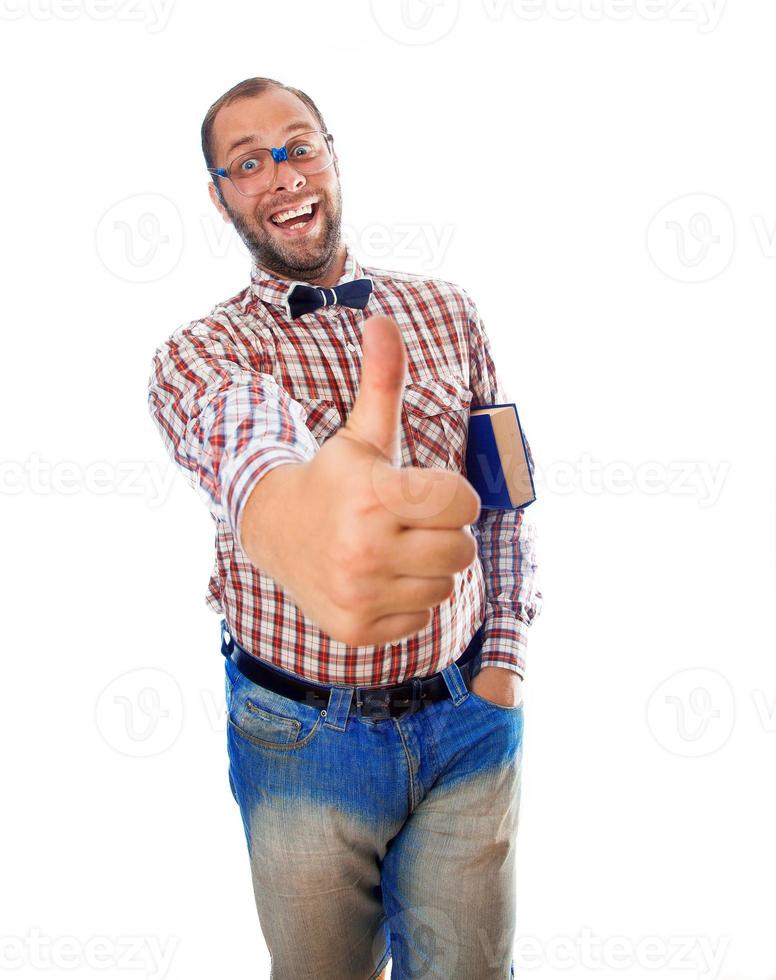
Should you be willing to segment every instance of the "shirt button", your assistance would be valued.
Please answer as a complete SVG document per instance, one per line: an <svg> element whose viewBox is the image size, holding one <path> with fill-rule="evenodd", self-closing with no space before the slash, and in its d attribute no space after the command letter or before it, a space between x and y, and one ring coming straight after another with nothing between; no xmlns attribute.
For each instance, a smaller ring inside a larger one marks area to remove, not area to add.
<svg viewBox="0 0 776 980"><path fill-rule="evenodd" d="M357 350L356 346L351 343L348 343L347 346L348 350L352 351L350 352L354 352Z"/></svg>

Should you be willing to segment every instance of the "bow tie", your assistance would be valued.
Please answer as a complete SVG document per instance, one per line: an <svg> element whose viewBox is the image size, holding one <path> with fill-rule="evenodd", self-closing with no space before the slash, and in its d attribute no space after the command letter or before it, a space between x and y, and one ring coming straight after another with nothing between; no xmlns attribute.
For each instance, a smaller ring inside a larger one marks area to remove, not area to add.
<svg viewBox="0 0 776 980"><path fill-rule="evenodd" d="M365 308L373 288L372 278L364 277L332 287L316 287L301 283L295 283L287 290L286 307L289 317L296 318L306 313L312 312L319 308L339 304L359 309Z"/></svg>

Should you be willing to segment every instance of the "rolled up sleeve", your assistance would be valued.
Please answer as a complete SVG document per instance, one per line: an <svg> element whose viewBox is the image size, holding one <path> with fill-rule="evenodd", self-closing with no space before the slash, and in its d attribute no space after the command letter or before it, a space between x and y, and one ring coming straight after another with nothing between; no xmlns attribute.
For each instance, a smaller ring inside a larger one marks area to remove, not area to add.
<svg viewBox="0 0 776 980"><path fill-rule="evenodd" d="M259 351L247 353L233 342L227 325L212 317L180 327L154 353L148 387L148 408L170 457L216 518L227 523L239 544L242 517L247 499L262 477L280 464L306 462L314 456L319 446L307 426L304 409L288 395L271 374L269 360Z"/></svg>

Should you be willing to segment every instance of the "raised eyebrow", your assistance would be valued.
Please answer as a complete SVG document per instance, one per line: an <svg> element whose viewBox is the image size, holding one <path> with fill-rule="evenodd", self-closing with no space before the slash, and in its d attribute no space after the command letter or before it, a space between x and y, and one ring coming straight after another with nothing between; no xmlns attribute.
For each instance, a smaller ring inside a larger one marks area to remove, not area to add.
<svg viewBox="0 0 776 980"><path fill-rule="evenodd" d="M241 146L253 143L259 144L261 137L257 134L249 134L241 137L232 144L227 151L228 156L237 148ZM299 121L288 124L282 131L284 135L297 131L304 131L309 130L311 124L306 121Z"/></svg>

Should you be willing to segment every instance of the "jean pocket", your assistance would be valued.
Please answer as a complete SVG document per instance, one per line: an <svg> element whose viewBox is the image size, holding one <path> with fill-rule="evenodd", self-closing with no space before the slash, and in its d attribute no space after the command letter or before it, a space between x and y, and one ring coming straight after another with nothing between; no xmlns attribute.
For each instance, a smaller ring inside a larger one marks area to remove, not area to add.
<svg viewBox="0 0 776 980"><path fill-rule="evenodd" d="M304 702L298 702L277 693L254 682L237 671L241 680L232 687L228 715L229 726L240 736L261 747L278 750L299 749L310 743L318 733L324 717L320 709Z"/></svg>
<svg viewBox="0 0 776 980"><path fill-rule="evenodd" d="M473 700L498 711L509 712L517 712L523 710L523 699L516 705L503 705L485 698L469 689L469 695Z"/></svg>

